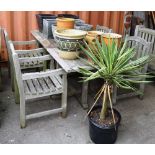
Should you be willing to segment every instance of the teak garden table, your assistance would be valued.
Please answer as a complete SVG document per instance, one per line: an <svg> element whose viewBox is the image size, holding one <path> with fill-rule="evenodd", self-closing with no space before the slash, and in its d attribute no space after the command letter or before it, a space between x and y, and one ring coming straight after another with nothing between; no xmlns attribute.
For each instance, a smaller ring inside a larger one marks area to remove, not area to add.
<svg viewBox="0 0 155 155"><path fill-rule="evenodd" d="M81 59L69 60L65 60L59 57L59 49L58 49L56 44L54 40L52 39L47 39L42 33L37 30L34 30L31 32L33 37L42 45L53 58L53 60L55 60L58 65L62 67L67 74L75 72L78 72L80 66L81 67L89 69L92 69L92 67L91 67L83 61ZM88 82L84 82L86 83L82 83L82 89L81 104L84 109L88 108L87 98L88 94Z"/></svg>

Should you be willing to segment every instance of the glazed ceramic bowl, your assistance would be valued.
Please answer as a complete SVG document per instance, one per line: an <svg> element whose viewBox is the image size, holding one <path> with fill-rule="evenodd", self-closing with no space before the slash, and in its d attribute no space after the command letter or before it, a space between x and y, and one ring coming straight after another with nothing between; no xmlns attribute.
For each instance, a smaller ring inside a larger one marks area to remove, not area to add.
<svg viewBox="0 0 155 155"><path fill-rule="evenodd" d="M77 39L75 38L79 39L78 38L80 39L85 37L87 33L86 31L78 30L74 29L60 30L59 31L58 27L55 33L55 34L66 38L67 37Z"/></svg>
<svg viewBox="0 0 155 155"><path fill-rule="evenodd" d="M72 18L65 18L61 17L56 19L57 23L57 29L61 30L64 29L73 29L74 28L75 20Z"/></svg>
<svg viewBox="0 0 155 155"><path fill-rule="evenodd" d="M79 54L80 48L79 44L83 44L83 40L86 35L86 32L84 31L72 29L67 29L69 30L55 30L54 35L55 33L55 40L57 44L57 45L61 52L59 54L60 57L64 59L75 59L77 58Z"/></svg>
<svg viewBox="0 0 155 155"><path fill-rule="evenodd" d="M118 45L119 46L121 41L122 35L115 33L104 33L103 36L103 38L106 44L108 44L108 43L110 39L110 42L111 44L113 39Z"/></svg>

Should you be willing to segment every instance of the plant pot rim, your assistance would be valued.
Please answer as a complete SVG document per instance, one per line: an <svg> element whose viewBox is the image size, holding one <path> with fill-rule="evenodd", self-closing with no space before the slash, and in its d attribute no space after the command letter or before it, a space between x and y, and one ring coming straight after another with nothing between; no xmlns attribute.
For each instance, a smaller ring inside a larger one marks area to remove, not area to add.
<svg viewBox="0 0 155 155"><path fill-rule="evenodd" d="M62 22L71 21L75 21L75 19L71 18L59 17L55 19L58 21L64 21Z"/></svg>
<svg viewBox="0 0 155 155"><path fill-rule="evenodd" d="M88 116L88 120L92 122L92 124L93 124L99 128L102 129L111 129L115 127L116 124L116 128L120 123L121 119L121 114L114 108L113 107L114 112L118 115L118 120L115 125L103 126L100 125L95 122L91 119L89 115ZM93 112L93 110L103 107L100 105L95 106L92 110Z"/></svg>
<svg viewBox="0 0 155 155"><path fill-rule="evenodd" d="M103 32L99 31L88 31L87 34L87 36L94 36L94 37L98 35L103 35Z"/></svg>
<svg viewBox="0 0 155 155"><path fill-rule="evenodd" d="M122 35L115 33L103 33L103 38L112 38L117 39L122 38Z"/></svg>
<svg viewBox="0 0 155 155"><path fill-rule="evenodd" d="M87 33L86 31L73 29L64 29L62 30L55 30L55 34L60 37L62 38L71 39L80 39L85 37ZM74 31L74 35L73 33Z"/></svg>

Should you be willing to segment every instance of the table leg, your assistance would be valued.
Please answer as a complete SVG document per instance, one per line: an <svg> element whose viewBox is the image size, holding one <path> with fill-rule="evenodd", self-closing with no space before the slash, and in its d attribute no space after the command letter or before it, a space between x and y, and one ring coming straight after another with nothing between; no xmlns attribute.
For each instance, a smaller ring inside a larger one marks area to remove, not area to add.
<svg viewBox="0 0 155 155"><path fill-rule="evenodd" d="M88 107L88 82L84 82L82 85L82 93L81 100L81 104L84 109L87 109Z"/></svg>

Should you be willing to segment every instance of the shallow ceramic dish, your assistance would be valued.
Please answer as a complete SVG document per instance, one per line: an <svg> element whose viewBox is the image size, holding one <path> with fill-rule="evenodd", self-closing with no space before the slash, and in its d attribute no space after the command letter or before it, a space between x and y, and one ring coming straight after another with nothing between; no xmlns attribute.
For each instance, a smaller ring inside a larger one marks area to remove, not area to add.
<svg viewBox="0 0 155 155"><path fill-rule="evenodd" d="M76 39L81 38L82 38L86 36L87 33L85 31L72 29L68 29L66 30L57 30L56 29L55 34L59 36L63 37L67 38L65 37L74 38L78 38Z"/></svg>

